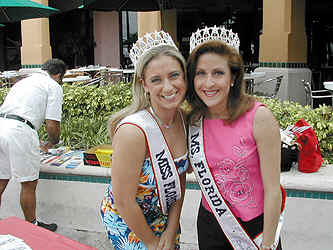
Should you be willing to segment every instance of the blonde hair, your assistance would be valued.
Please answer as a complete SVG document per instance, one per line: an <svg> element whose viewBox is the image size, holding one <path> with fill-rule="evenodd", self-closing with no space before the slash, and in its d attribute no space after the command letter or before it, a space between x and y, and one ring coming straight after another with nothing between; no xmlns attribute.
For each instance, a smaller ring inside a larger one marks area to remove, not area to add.
<svg viewBox="0 0 333 250"><path fill-rule="evenodd" d="M141 79L144 79L145 70L149 62L156 58L160 56L169 56L175 58L179 62L184 73L185 80L186 82L186 63L184 58L180 52L174 47L169 45L162 45L153 48L144 53L138 61L136 66L136 70L132 88L132 92L133 96L131 104L111 116L108 122L108 134L111 139L114 135L116 131L117 126L120 121L127 116L133 114L150 106L150 102L149 95L145 94L145 91L141 82Z"/></svg>

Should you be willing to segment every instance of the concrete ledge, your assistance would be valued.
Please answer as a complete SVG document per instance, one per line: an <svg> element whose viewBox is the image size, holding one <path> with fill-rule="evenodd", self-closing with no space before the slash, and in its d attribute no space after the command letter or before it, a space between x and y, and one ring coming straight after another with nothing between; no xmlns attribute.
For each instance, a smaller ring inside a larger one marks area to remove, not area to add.
<svg viewBox="0 0 333 250"><path fill-rule="evenodd" d="M285 189L302 190L310 191L327 192L333 192L333 165L328 165L320 168L318 172L310 173L305 173L298 171L297 166L292 167L290 171L281 173L281 184Z"/></svg>
<svg viewBox="0 0 333 250"><path fill-rule="evenodd" d="M74 181L50 180L40 179L38 183L36 192L37 200L37 216L41 221L49 223L54 222L65 227L80 230L99 232L104 232L105 230L100 217L100 205L108 184L100 183L94 183ZM0 213L0 218L5 218L9 216L16 216L24 219L24 217L20 207L20 192L21 186L15 179L11 179L3 195Z"/></svg>
<svg viewBox="0 0 333 250"><path fill-rule="evenodd" d="M67 228L97 232L105 232L100 216L100 205L109 182L105 179L108 179L111 173L111 169L91 166L84 166L83 164L74 169L66 169L65 166L58 167L54 166L43 166L41 172L42 175L53 177L60 177L60 179L56 179L41 178L37 187L37 210L38 218L46 222L55 222ZM311 191L307 193L320 192L309 197L305 194L296 197L313 198L321 199L321 202L333 199L333 165L323 167L317 172L308 174L299 172L296 166L289 171L281 173L281 183L286 190L295 190ZM20 185L12 178L3 196L2 205L0 212L0 218L11 216L17 216L23 218L19 200ZM192 223L182 222L185 232L191 231L191 234L186 237L184 233L182 242L189 244L195 242L195 232L192 232L194 227L193 213L188 213L184 212L181 219ZM196 211L198 207L201 195L201 191L188 188L186 198L189 208L184 207L184 211ZM187 183L199 186L193 173L187 175ZM197 200L194 203L194 196L189 194L195 194ZM71 177L66 179L61 179L61 177ZM186 218L191 215L191 218Z"/></svg>
<svg viewBox="0 0 333 250"><path fill-rule="evenodd" d="M80 165L73 169L65 167L70 163L68 161L67 165L65 162L63 165L59 166L49 165L51 164L43 165L41 167L40 172L44 173L61 174L79 175L86 176L96 176L107 177L111 176L111 168L100 167L96 166L88 166L83 164L83 161Z"/></svg>
<svg viewBox="0 0 333 250"><path fill-rule="evenodd" d="M287 190L297 190L319 192L326 192L333 193L333 165L327 165L320 168L319 171L312 173L305 173L298 171L297 164L289 171L281 173L280 182L283 187ZM108 183L111 175L112 168L108 168L96 166L89 166L82 163L74 169L65 167L72 161L68 161L60 166L56 166L49 164L41 165L41 179L50 179L87 182L104 183ZM194 173L187 174L187 182L188 184L197 186L198 184Z"/></svg>
<svg viewBox="0 0 333 250"><path fill-rule="evenodd" d="M328 165L320 168L319 171L312 173L304 173L297 170L297 165L292 167L290 171L282 172L280 180L281 184L285 189L290 190L315 191L313 192L328 192L333 193L333 165ZM92 166L83 165L83 163L74 169L66 168L66 163L60 166L44 165L41 168L41 174L53 174L61 176L66 176L70 175L78 177L77 180L85 182L84 176L91 179L95 177L111 177L111 168L98 167ZM187 175L187 184L198 185L197 181L193 172ZM88 180L88 182L102 182L98 180L92 181Z"/></svg>
<svg viewBox="0 0 333 250"><path fill-rule="evenodd" d="M280 182L283 187L288 190L299 190L321 192L333 192L333 165L328 165L320 168L319 171L312 173L304 173L297 170L297 165L292 167L290 171L284 172L281 173ZM192 173L187 175L187 182L193 184L197 184L197 181L195 177L194 173Z"/></svg>

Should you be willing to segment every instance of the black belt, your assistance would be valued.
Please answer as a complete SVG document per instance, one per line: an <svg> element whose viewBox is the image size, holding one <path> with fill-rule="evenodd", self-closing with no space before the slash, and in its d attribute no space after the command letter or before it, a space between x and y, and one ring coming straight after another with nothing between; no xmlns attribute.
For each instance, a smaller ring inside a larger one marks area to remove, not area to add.
<svg viewBox="0 0 333 250"><path fill-rule="evenodd" d="M34 125L29 121L19 116L11 114L5 114L1 113L0 116L1 117L8 119L12 119L17 120L26 124L33 129L35 129Z"/></svg>

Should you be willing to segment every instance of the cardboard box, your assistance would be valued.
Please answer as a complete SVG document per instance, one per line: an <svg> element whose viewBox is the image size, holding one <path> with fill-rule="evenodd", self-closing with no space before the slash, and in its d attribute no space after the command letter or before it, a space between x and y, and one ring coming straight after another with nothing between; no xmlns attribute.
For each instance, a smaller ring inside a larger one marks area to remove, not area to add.
<svg viewBox="0 0 333 250"><path fill-rule="evenodd" d="M83 157L84 165L96 166L100 167L104 167L108 168L111 167L111 159L113 150L110 144L101 144L89 149L83 153Z"/></svg>

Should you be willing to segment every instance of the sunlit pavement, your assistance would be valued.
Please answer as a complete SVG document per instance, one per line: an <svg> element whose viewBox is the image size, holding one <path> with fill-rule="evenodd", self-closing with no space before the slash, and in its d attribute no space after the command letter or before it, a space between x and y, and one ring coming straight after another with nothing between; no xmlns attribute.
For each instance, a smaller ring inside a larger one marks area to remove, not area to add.
<svg viewBox="0 0 333 250"><path fill-rule="evenodd" d="M284 250L331 250L333 242L333 232L332 228L333 218L333 200L321 199L303 198L287 197L285 223L282 232L282 245ZM181 219L182 232L181 241L181 249L188 250L198 249L196 237L196 218L201 194L199 190L187 189ZM113 249L106 237L105 233L99 232L79 231L67 228L64 228L59 225L58 233L78 241L85 244L93 246L100 250L109 249Z"/></svg>
<svg viewBox="0 0 333 250"><path fill-rule="evenodd" d="M284 186L289 188L286 209L285 223L282 230L282 244L284 250L331 250L333 242L333 232L332 228L333 218L333 166L328 166L317 173L303 174L290 171L287 175L281 174L281 182ZM101 250L112 248L104 230L99 213L99 204L109 183L100 183L80 181L69 181L49 179L41 179L37 188L38 204L38 217L45 222L56 222L58 226L57 233ZM198 249L196 234L196 218L201 196L195 177L188 176L187 188L181 218L182 235L181 240L181 249L190 250ZM2 205L0 211L0 218L5 218L9 216L16 216L23 218L22 212L19 206L19 196L20 184L11 180L2 198ZM304 192L301 190L313 190L314 192L308 191ZM290 190L296 188L299 192Z"/></svg>

